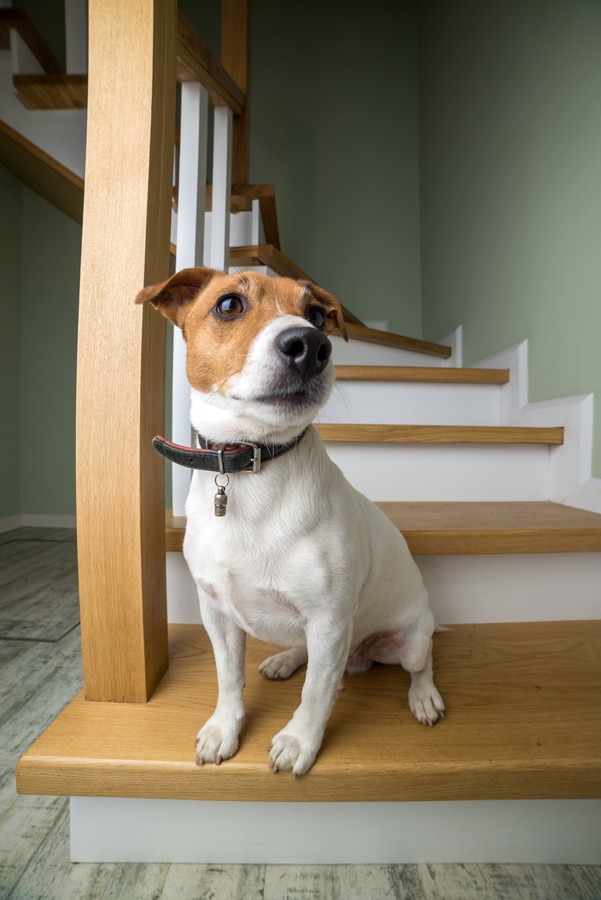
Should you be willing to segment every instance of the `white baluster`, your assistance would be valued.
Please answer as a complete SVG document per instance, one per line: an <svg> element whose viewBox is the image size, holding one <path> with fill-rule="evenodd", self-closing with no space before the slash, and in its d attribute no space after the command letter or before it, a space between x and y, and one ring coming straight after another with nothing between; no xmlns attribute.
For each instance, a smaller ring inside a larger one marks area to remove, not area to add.
<svg viewBox="0 0 601 900"><path fill-rule="evenodd" d="M262 237L260 204L258 199L253 199L251 206L252 211L251 220L251 238L250 242L252 246L257 246L263 243Z"/></svg>
<svg viewBox="0 0 601 900"><path fill-rule="evenodd" d="M213 179L212 198L211 231L210 256L209 264L214 268L227 271L229 263L229 243L231 179L231 152L233 117L232 111L226 107L216 107L214 111Z"/></svg>
<svg viewBox="0 0 601 900"><path fill-rule="evenodd" d="M206 189L208 98L207 90L198 82L182 83L181 94L181 124L179 161L176 271L203 265L204 224ZM189 417L190 393L185 370L185 344L180 329L174 329L172 400L172 441L186 445L190 444L191 436ZM183 515L190 482L190 471L174 464L172 470L172 503L174 515Z"/></svg>

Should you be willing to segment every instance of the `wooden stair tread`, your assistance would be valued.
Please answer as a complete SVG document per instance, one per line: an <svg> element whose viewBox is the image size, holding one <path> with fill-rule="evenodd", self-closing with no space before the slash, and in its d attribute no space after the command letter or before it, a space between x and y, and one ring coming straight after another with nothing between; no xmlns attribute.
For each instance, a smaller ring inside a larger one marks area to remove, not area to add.
<svg viewBox="0 0 601 900"><path fill-rule="evenodd" d="M87 75L74 75L62 73L41 75L13 75L13 82L16 92L24 106L30 110L66 110L83 109L87 108L88 86Z"/></svg>
<svg viewBox="0 0 601 900"><path fill-rule="evenodd" d="M377 504L404 535L413 554L436 555L497 553L601 552L601 515L556 503L540 502L381 502Z"/></svg>
<svg viewBox="0 0 601 900"><path fill-rule="evenodd" d="M453 555L582 552L601 552L601 515L551 502L536 501L532 502L382 502L376 503L403 534L412 553L416 555ZM168 551L181 553L186 522L185 517L175 517L168 511L166 518L166 542Z"/></svg>
<svg viewBox="0 0 601 900"><path fill-rule="evenodd" d="M399 668L379 666L362 675L345 678L345 686L336 703L317 762L309 775L296 780L288 773L273 774L267 767L267 745L298 704L304 677L302 670L286 682L268 682L257 673L257 665L273 648L249 639L245 696L247 711L240 752L220 766L195 767L193 756L194 738L199 727L212 711L216 693L213 655L202 626L171 625L171 666L148 704L86 702L80 693L25 754L17 766L17 790L34 794L265 801L341 801L579 798L601 798L601 654L601 621L460 625L435 636L435 679L447 706L447 716L431 730L414 721L407 704L408 675Z"/></svg>
<svg viewBox="0 0 601 900"><path fill-rule="evenodd" d="M319 423L316 427L324 441L339 442L404 443L446 443L493 444L538 444L561 445L563 441L563 427L464 426L354 424L335 424Z"/></svg>
<svg viewBox="0 0 601 900"><path fill-rule="evenodd" d="M482 384L502 385L509 382L509 370L502 369L469 368L447 367L363 365L335 365L336 380L341 381L397 382L423 383Z"/></svg>

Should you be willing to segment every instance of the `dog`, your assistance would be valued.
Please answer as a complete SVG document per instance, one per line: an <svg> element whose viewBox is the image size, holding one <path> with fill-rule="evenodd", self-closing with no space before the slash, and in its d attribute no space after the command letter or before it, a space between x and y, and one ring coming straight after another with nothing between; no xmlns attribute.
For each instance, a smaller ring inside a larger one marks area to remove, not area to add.
<svg viewBox="0 0 601 900"><path fill-rule="evenodd" d="M269 747L269 767L275 772L290 769L295 777L307 773L315 761L344 672L364 672L374 663L399 664L410 673L409 706L416 720L430 726L444 715L444 705L432 675L432 635L436 628L421 575L402 536L379 508L353 488L329 457L312 421L332 391L334 376L329 335L336 329L347 338L342 309L335 297L314 283L252 273L227 274L206 268L183 270L162 283L142 289L135 302L148 302L182 330L186 343L186 368L191 390L191 424L200 437L200 448L182 448L158 438L155 446L168 457L195 468L186 505L185 558L198 589L202 620L212 642L218 679L218 697L215 710L196 738L196 764L220 763L236 754L245 713L243 704L245 634L288 648L262 662L259 672L268 679L285 679L307 662L301 703ZM229 474L223 460L245 466Z"/></svg>

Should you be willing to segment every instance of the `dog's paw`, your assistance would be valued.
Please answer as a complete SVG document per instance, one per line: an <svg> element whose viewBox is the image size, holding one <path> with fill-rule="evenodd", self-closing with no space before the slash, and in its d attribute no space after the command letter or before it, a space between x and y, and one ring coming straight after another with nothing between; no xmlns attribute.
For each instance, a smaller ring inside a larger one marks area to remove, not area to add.
<svg viewBox="0 0 601 900"><path fill-rule="evenodd" d="M260 674L264 677L271 680L283 680L289 677L302 665L307 662L307 653L306 648L291 648L266 659L260 664L259 669Z"/></svg>
<svg viewBox="0 0 601 900"><path fill-rule="evenodd" d="M195 744L196 754L196 765L201 766L207 763L214 763L218 765L224 760L232 757L237 752L239 745L239 732L241 723L237 722L228 726L215 717L211 717L198 733Z"/></svg>
<svg viewBox="0 0 601 900"><path fill-rule="evenodd" d="M273 740L270 746L269 766L275 774L279 771L292 771L295 777L305 774L311 767L315 759L319 746L315 747L311 742L290 733L280 732Z"/></svg>
<svg viewBox="0 0 601 900"><path fill-rule="evenodd" d="M409 705L412 713L417 720L423 724L431 726L441 718L444 717L445 707L442 698L433 683L423 685L412 685L409 691Z"/></svg>

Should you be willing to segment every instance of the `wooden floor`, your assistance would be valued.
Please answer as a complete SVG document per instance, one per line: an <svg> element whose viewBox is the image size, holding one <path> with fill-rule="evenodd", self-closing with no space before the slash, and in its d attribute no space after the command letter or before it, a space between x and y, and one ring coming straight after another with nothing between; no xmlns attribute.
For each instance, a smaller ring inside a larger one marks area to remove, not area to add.
<svg viewBox="0 0 601 900"><path fill-rule="evenodd" d="M338 866L247 866L70 864L68 852L68 802L65 798L18 796L15 790L14 772L16 760L81 687L79 630L76 626L51 639L4 637L0 628L0 900L77 900L119 898L130 900L207 898L257 900L300 900L304 898L352 900L541 900L598 900L601 896L601 867L480 865ZM38 596L40 621L72 621L63 613L70 608L76 588L73 567L73 532L23 529L0 535L0 548L13 559L11 578L1 578L0 610L11 610L6 619L15 622L14 591L20 592L18 574L29 583L28 597ZM50 552L49 543L63 545L52 549L53 563L42 569L38 561ZM34 603L28 601L27 628L31 627ZM20 559L19 567L13 564L16 554Z"/></svg>

